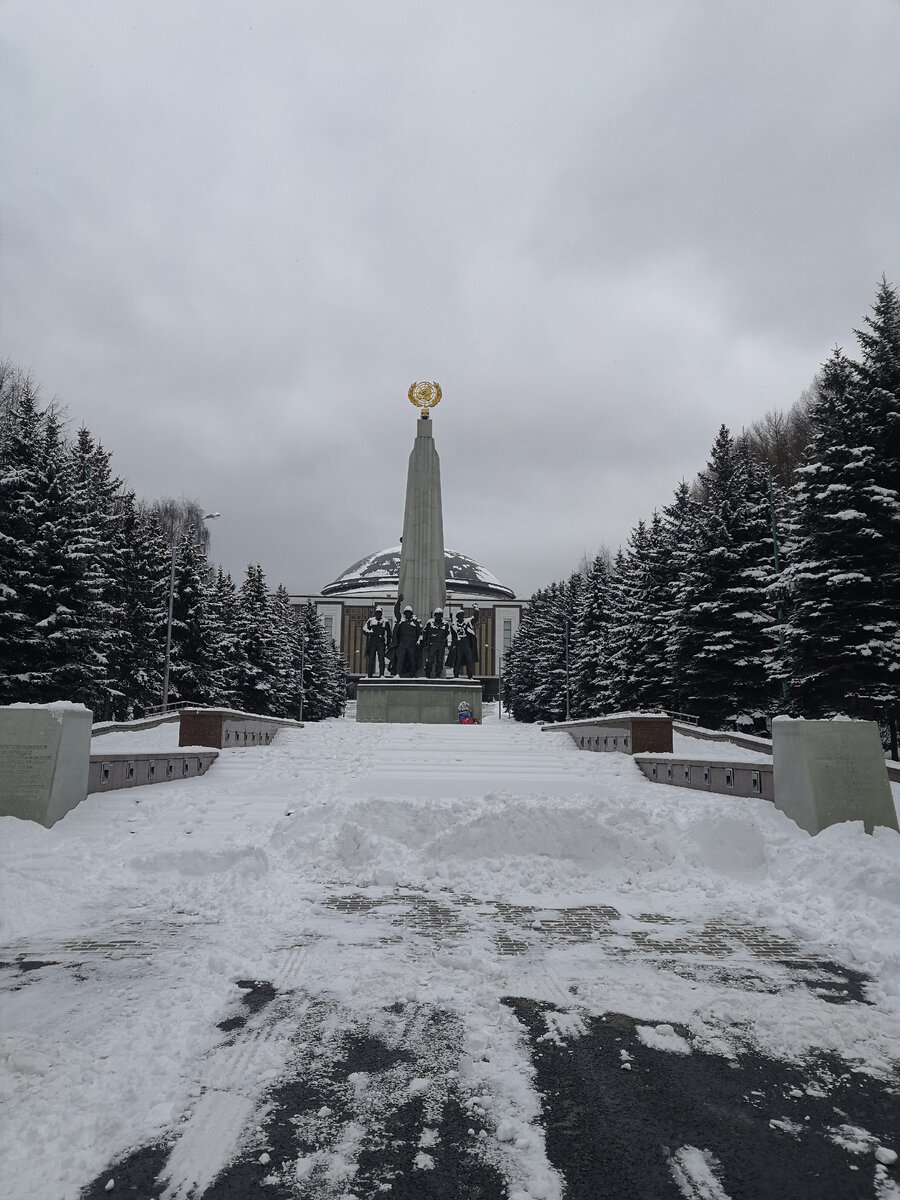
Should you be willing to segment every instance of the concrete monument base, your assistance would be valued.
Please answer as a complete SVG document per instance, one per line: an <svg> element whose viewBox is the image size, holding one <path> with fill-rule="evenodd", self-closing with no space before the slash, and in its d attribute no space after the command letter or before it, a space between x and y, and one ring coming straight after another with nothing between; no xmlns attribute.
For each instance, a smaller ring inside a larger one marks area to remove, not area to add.
<svg viewBox="0 0 900 1200"><path fill-rule="evenodd" d="M865 832L871 833L877 824L898 830L898 823L877 724L866 721L797 720L779 716L772 722L775 805L813 835L832 824L863 820Z"/></svg>
<svg viewBox="0 0 900 1200"><path fill-rule="evenodd" d="M67 703L42 705L16 705L0 708L0 815L35 821L49 828L87 797L88 789L92 727L92 712L84 706Z"/></svg>
<svg viewBox="0 0 900 1200"><path fill-rule="evenodd" d="M389 723L411 723L444 724L458 722L458 705L464 701L468 703L476 720L480 723L482 719L482 685L480 680L410 678L389 677L381 679L360 679L357 686L357 721Z"/></svg>

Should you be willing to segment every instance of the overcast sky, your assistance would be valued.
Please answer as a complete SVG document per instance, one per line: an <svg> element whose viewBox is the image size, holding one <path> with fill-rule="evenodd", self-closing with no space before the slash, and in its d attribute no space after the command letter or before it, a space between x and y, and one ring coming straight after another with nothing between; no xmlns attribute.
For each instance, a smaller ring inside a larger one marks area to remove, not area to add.
<svg viewBox="0 0 900 1200"><path fill-rule="evenodd" d="M881 272L900 286L900 6L897 0L635 0L346 2L330 0L2 0L2 316L0 349L111 449L116 470L140 496L186 495L223 514L213 527L212 555L238 576L251 559L292 591L317 590L360 556L398 541L416 413L405 396L413 380L438 380L444 392L433 426L442 465L445 539L522 594L572 572L584 552L618 547L636 521L669 501L676 482L701 470L720 422L735 430L795 401L836 342L855 353L852 331L870 307Z"/></svg>

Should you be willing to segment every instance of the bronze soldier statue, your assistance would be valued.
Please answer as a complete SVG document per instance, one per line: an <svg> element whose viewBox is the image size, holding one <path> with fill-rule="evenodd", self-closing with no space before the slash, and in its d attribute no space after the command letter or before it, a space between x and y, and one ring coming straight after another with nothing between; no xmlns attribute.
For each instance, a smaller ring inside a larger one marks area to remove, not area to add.
<svg viewBox="0 0 900 1200"><path fill-rule="evenodd" d="M377 660L379 668L379 675L383 677L385 673L385 655L391 641L391 625L389 621L384 620L382 607L378 606L374 611L374 615L367 620L363 628L363 632L366 638L365 647L365 656L367 677L373 677Z"/></svg>
<svg viewBox="0 0 900 1200"><path fill-rule="evenodd" d="M422 625L414 615L411 606L407 605L402 611L400 607L404 595L400 592L394 607L395 619L391 646L395 651L395 671L401 677L415 677L419 667L420 642L422 633Z"/></svg>
<svg viewBox="0 0 900 1200"><path fill-rule="evenodd" d="M425 655L425 675L430 678L439 678L443 676L445 656L450 634L449 626L444 622L442 608L436 608L431 619L425 625L423 635L423 643Z"/></svg>
<svg viewBox="0 0 900 1200"><path fill-rule="evenodd" d="M479 613L478 605L473 605L473 617L467 618L462 610L457 613L451 628L451 650L448 665L452 663L454 678L458 677L465 666L469 678L473 678L478 656L477 638L475 628Z"/></svg>

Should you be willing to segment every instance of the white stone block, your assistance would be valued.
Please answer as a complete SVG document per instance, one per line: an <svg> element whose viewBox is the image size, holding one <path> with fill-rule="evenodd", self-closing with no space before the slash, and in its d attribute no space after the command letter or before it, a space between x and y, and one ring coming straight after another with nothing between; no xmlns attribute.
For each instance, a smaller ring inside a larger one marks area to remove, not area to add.
<svg viewBox="0 0 900 1200"><path fill-rule="evenodd" d="M47 705L14 705L0 708L0 814L35 821L49 828L87 797L92 725L92 712L84 706L61 702Z"/></svg>
<svg viewBox="0 0 900 1200"><path fill-rule="evenodd" d="M898 830L898 823L877 725L870 721L804 720L778 717L772 723L775 804L801 827L814 834L835 823L863 820L865 831L871 833L877 824Z"/></svg>

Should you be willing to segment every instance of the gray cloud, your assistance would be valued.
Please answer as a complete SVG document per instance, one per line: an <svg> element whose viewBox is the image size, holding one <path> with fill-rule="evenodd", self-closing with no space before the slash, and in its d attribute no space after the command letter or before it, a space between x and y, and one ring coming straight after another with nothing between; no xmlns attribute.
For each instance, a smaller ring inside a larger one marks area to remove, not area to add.
<svg viewBox="0 0 900 1200"><path fill-rule="evenodd" d="M897 43L900 13L892 0L871 0L852 9L833 0L772 5L463 3L459 5L171 2L13 0L4 6L2 352L28 368L113 450L116 469L141 494L186 493L221 511L212 550L236 574L252 559L294 590L317 589L363 553L397 541L415 415L404 396L412 379L437 378L445 390L434 428L443 463L446 539L523 592L571 571L583 552L623 542L635 520L668 501L678 479L700 469L721 420L736 428L795 399L835 341L849 346L882 271L900 283Z"/></svg>

